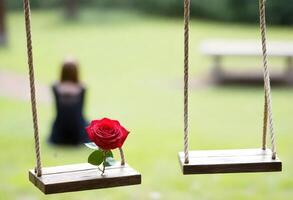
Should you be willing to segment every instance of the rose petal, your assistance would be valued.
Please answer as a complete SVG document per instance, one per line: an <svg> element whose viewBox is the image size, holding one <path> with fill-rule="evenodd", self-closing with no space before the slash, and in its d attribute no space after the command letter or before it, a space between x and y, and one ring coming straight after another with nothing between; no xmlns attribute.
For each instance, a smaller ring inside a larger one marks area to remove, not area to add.
<svg viewBox="0 0 293 200"><path fill-rule="evenodd" d="M120 123L119 121L106 118L102 118L101 120L93 120L87 128L86 126L86 131L90 139L98 146L103 149L108 150L122 147L129 133L129 131L124 128Z"/></svg>

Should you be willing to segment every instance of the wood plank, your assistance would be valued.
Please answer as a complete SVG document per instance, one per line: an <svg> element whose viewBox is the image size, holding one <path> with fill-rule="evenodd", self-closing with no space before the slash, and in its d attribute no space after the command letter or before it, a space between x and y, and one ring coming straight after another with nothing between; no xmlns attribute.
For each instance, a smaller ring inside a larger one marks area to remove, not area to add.
<svg viewBox="0 0 293 200"><path fill-rule="evenodd" d="M190 151L189 154L190 155L188 164L184 164L184 153L179 151L179 160L182 170L183 174L200 174L223 173L233 173L256 172L265 172L282 171L282 163L278 158L272 161L272 153L270 149L265 150L257 149L240 149L238 150L220 150Z"/></svg>
<svg viewBox="0 0 293 200"><path fill-rule="evenodd" d="M262 54L261 45L260 41L244 40L207 40L203 42L202 43L200 48L203 53L210 56L261 56ZM273 42L269 42L267 46L268 50L267 51L269 56L289 57L293 57L293 42L285 41L277 41Z"/></svg>
<svg viewBox="0 0 293 200"><path fill-rule="evenodd" d="M127 165L123 166L118 165L109 167L107 167L104 175L102 177L100 172L96 166L91 165L87 163L83 163L85 164L80 164L60 166L55 167L43 168L43 173L42 177L37 177L33 169L29 171L29 177L30 181L44 193L47 194L69 192L96 189L114 187L132 185L141 184L141 175L136 171Z"/></svg>
<svg viewBox="0 0 293 200"><path fill-rule="evenodd" d="M47 174L62 173L73 171L76 171L78 169L82 170L89 169L96 169L96 166L92 165L88 163L82 163L80 164L74 164L61 166L57 166L44 168L42 169L43 173L43 174Z"/></svg>
<svg viewBox="0 0 293 200"><path fill-rule="evenodd" d="M264 150L260 149L225 149L221 150L204 150L190 151L189 153L189 157L194 157L198 158L203 157L215 157L232 156L248 156L263 155L267 155L271 154L271 150L269 149ZM184 156L184 152L179 152L179 156L182 157Z"/></svg>

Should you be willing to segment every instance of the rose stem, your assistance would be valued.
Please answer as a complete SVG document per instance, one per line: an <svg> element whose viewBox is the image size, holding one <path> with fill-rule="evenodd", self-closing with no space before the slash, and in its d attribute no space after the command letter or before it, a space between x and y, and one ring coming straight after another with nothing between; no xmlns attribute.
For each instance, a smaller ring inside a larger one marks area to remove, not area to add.
<svg viewBox="0 0 293 200"><path fill-rule="evenodd" d="M103 164L102 175L104 175L105 169L106 153L106 151L103 151Z"/></svg>

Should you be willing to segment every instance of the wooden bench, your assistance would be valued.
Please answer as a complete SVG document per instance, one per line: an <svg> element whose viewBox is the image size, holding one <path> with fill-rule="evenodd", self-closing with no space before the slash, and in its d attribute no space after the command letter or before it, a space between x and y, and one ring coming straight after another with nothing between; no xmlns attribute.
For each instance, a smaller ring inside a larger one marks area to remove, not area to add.
<svg viewBox="0 0 293 200"><path fill-rule="evenodd" d="M263 84L263 77L262 66L257 67L260 70L230 70L224 69L222 65L222 61L224 57L262 57L261 42L259 41L254 41L248 40L236 41L213 40L210 40L202 42L200 49L203 54L212 57L213 62L212 78L214 83L221 84ZM293 85L293 42L270 42L267 47L268 57L280 57L284 58L286 63L285 70L272 71L270 67L271 83L274 85Z"/></svg>

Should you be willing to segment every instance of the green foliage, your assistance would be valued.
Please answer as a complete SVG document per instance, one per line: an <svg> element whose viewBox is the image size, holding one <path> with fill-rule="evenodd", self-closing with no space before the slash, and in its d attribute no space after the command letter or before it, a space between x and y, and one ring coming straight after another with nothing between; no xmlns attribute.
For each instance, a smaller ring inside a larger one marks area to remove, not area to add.
<svg viewBox="0 0 293 200"><path fill-rule="evenodd" d="M254 23L258 22L258 1L256 0L191 0L191 14L194 16L212 19L228 21L233 21ZM149 13L170 16L182 16L183 6L183 0L141 0L143 1L135 0L79 0L79 6L96 7L124 7L137 9ZM293 5L291 0L283 0L279 1L273 0L267 0L267 14L268 22L276 24L293 24ZM49 0L45 1L41 0L31 0L31 6L34 8L46 8L50 7L63 6L65 0ZM7 3L9 8L22 8L22 3L18 0L9 0Z"/></svg>
<svg viewBox="0 0 293 200"><path fill-rule="evenodd" d="M99 166L104 160L104 155L103 151L99 150L95 150L97 151L92 152L88 158L88 163L90 163L90 164Z"/></svg>
<svg viewBox="0 0 293 200"><path fill-rule="evenodd" d="M113 154L112 151L106 151L105 156L106 158L110 157L113 158Z"/></svg>
<svg viewBox="0 0 293 200"><path fill-rule="evenodd" d="M227 21L257 23L259 17L258 4L258 0L195 0L191 0L191 16L198 17ZM278 24L293 24L293 5L291 0L284 0L280 1L268 0L267 3L267 19L269 23ZM145 0L136 4L138 7L147 12L155 13L164 15L175 16L182 15L183 7L183 0Z"/></svg>
<svg viewBox="0 0 293 200"><path fill-rule="evenodd" d="M43 8L47 7L51 7L55 6L62 5L64 0L48 0L44 1L40 0L30 0L30 4L32 8L39 8L43 7ZM7 7L11 9L21 9L23 6L22 0L6 0Z"/></svg>
<svg viewBox="0 0 293 200"><path fill-rule="evenodd" d="M192 14L197 15L208 18L222 20L227 21L231 21L250 22L254 23L258 22L259 8L258 1L252 0L221 0L223 1L215 0L206 0L204 1L194 0L191 10ZM286 0L278 1L268 0L266 4L267 12L267 22L275 24L293 24L293 5L290 0Z"/></svg>
<svg viewBox="0 0 293 200"><path fill-rule="evenodd" d="M104 161L105 159L105 166L111 166L113 162L113 160L108 158L113 158L113 153L110 151L105 151L98 149L100 150L94 150L96 151L92 152L88 158L88 163L92 164L93 165L97 165L97 166L101 165Z"/></svg>
<svg viewBox="0 0 293 200"><path fill-rule="evenodd" d="M267 16L270 22L277 24L293 24L293 2L288 0L285 0L279 1L272 0L268 2L270 6L268 8L268 14L273 14L268 16Z"/></svg>

